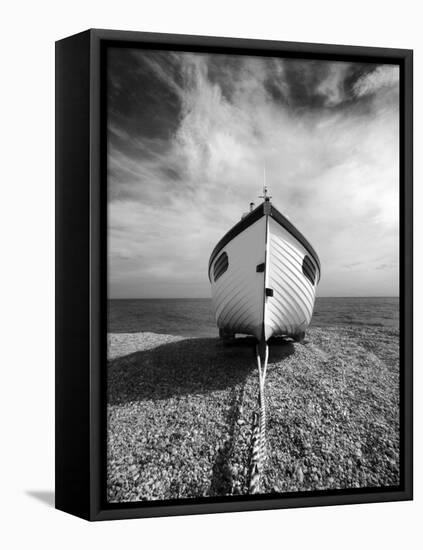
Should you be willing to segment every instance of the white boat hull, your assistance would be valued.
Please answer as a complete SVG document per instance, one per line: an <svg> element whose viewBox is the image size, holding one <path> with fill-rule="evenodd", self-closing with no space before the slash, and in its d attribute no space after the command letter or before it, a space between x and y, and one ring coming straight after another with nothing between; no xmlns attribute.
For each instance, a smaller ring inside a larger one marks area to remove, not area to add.
<svg viewBox="0 0 423 550"><path fill-rule="evenodd" d="M282 335L297 338L304 334L311 321L315 300L316 288L320 275L320 265L316 254L304 237L278 212L269 204L264 203L261 207L263 211L250 214L251 219L240 222L223 240L223 245L217 247L212 255L209 268L213 303L217 325L224 332L230 334L247 334L266 341L273 336Z"/></svg>

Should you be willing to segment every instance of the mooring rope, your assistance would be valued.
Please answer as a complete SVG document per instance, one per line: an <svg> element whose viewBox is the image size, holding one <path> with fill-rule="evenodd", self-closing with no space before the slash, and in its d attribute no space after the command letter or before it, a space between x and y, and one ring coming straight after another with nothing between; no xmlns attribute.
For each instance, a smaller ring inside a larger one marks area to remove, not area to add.
<svg viewBox="0 0 423 550"><path fill-rule="evenodd" d="M263 365L262 367L260 352L260 344L256 345L256 356L259 378L259 414L254 413L253 420L252 447L250 470L250 476L249 493L254 494L260 492L260 478L266 453L266 421L265 398L264 390L266 373L267 369L269 352L267 343L265 343L265 351Z"/></svg>

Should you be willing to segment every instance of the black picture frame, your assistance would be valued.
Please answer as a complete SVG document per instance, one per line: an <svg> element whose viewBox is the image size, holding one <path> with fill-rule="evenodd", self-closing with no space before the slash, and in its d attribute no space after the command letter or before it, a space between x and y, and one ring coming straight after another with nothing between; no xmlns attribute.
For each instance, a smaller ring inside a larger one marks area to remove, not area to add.
<svg viewBox="0 0 423 550"><path fill-rule="evenodd" d="M100 520L331 505L408 500L412 499L412 347L413 343L412 306L412 249L413 83L413 50L177 35L92 29L56 42L56 384L56 508L88 520ZM106 312L107 286L106 184L105 82L105 52L108 46L127 46L131 44L148 48L202 52L213 52L344 61L348 60L399 64L400 70L400 388L400 439L400 486L396 489L379 488L287 494L277 498L267 495L246 497L242 496L145 503L107 504L105 496L106 440L105 415Z"/></svg>

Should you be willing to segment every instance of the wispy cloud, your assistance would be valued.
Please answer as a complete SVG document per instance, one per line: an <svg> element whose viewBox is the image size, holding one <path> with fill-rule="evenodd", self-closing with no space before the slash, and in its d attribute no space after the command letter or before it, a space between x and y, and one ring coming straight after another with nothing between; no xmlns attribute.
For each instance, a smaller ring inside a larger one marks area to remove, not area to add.
<svg viewBox="0 0 423 550"><path fill-rule="evenodd" d="M399 79L399 69L397 66L387 65L377 67L374 71L373 71L359 78L354 85L354 90L357 96L362 96L376 93L383 88L390 89L397 87Z"/></svg>
<svg viewBox="0 0 423 550"><path fill-rule="evenodd" d="M109 100L109 222L110 292L112 296L208 296L207 261L214 244L236 221L260 192L264 164L274 203L309 239L318 251L323 265L323 277L319 289L320 295L349 295L396 294L398 282L396 260L398 255L398 74L394 67L199 54L137 51L125 60L117 58L110 68L110 77L114 83ZM144 104L140 105L138 92L141 87Z"/></svg>

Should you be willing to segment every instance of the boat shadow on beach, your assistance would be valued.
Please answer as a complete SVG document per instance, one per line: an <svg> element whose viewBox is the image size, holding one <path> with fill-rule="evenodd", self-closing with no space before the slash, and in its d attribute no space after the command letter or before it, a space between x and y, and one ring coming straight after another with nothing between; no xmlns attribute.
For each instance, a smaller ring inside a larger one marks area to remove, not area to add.
<svg viewBox="0 0 423 550"><path fill-rule="evenodd" d="M107 380L108 398L108 405L117 405L133 401L154 400L165 400L175 396L207 394L212 391L223 390L240 384L256 368L255 353L255 340L251 338L239 338L229 343L224 343L216 338L196 338L161 344L156 347L122 356L109 361ZM279 362L294 352L294 346L290 341L280 340L272 343L270 350L270 362Z"/></svg>
<svg viewBox="0 0 423 550"><path fill-rule="evenodd" d="M240 422L244 423L242 409L248 381L256 375L255 340L250 338L242 338L226 343L217 338L193 338L164 343L158 339L156 347L121 356L109 361L107 381L108 393L108 405L114 408L129 411L134 421L120 425L119 416L114 416L109 426L111 433L123 443L114 447L113 455L119 464L127 464L128 457L136 456L136 462L150 450L144 441L151 440L151 433L160 433L160 439L154 439L154 453L160 448L169 461L168 465L164 462L162 474L173 479L175 455L179 461L179 467L184 471L197 471L198 463L207 464L204 457L208 455L210 474L207 492L210 496L232 494L234 483L232 461L237 452ZM295 351L293 342L279 341L270 346L269 368L282 362ZM138 403L147 414L145 421L138 422L132 408L133 403ZM203 429L213 436L194 435L198 429L200 433ZM126 474L130 483L132 479L129 470ZM180 489L175 489L174 496L180 495ZM114 487L114 480L110 479L108 484ZM203 495L204 486L198 495Z"/></svg>

